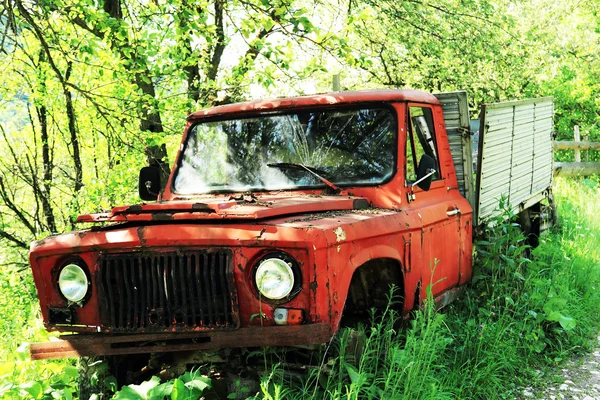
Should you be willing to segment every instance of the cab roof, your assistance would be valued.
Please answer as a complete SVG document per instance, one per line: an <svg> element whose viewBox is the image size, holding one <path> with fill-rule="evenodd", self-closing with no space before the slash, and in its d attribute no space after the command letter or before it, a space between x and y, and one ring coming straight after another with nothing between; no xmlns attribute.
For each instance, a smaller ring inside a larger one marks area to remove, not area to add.
<svg viewBox="0 0 600 400"><path fill-rule="evenodd" d="M241 114L265 111L274 111L318 106L339 105L351 105L364 103L408 101L422 103L439 104L436 97L426 92L415 90L385 89L375 90L347 91L327 93L314 95L294 97L256 100L224 105L201 110L193 113L188 116L188 120L192 120L232 114Z"/></svg>

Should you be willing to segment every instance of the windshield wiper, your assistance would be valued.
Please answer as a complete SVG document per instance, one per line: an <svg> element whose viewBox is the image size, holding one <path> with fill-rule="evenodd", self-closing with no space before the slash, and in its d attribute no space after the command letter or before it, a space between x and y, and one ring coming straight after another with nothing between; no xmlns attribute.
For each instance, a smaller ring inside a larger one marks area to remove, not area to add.
<svg viewBox="0 0 600 400"><path fill-rule="evenodd" d="M336 194L342 190L330 181L318 174L316 171L320 171L312 167L310 167L300 163L291 163L281 162L279 163L270 163L266 165L269 167L283 169L302 169L307 171L324 183L332 189L333 189Z"/></svg>

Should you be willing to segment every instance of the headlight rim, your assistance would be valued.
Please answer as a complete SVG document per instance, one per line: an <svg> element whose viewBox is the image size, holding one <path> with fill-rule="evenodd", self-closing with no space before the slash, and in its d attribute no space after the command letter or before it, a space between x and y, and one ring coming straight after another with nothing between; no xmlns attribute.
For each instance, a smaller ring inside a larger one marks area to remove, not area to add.
<svg viewBox="0 0 600 400"><path fill-rule="evenodd" d="M271 251L264 254L254 263L252 276L252 280L256 296L261 301L275 305L285 304L293 300L300 292L302 288L302 275L299 262L292 256L285 252L281 251ZM277 258L282 260L290 266L294 277L294 281L292 289L288 295L280 299L272 299L267 297L261 293L258 287L257 276L258 269L262 262L272 258Z"/></svg>
<svg viewBox="0 0 600 400"><path fill-rule="evenodd" d="M79 258L70 258L61 263L57 270L56 275L55 283L56 289L61 298L66 301L69 306L74 305L83 306L90 299L92 292L92 284L91 275L88 268L86 263ZM81 269L84 273L86 277L87 283L86 292L84 296L80 300L76 301L71 300L66 297L62 291L59 283L61 274L65 268L70 265L75 265Z"/></svg>

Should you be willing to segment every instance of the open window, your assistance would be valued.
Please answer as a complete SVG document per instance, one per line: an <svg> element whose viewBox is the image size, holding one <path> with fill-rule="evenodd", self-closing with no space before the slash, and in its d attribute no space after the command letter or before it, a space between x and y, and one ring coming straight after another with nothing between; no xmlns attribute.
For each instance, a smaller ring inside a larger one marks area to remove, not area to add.
<svg viewBox="0 0 600 400"><path fill-rule="evenodd" d="M432 110L428 107L414 106L409 106L408 127L406 146L406 155L405 180L407 185L417 180L418 164L424 154L428 155L435 160L435 168L436 172L432 175L432 180L439 180L441 175L439 171L439 162L434 127Z"/></svg>

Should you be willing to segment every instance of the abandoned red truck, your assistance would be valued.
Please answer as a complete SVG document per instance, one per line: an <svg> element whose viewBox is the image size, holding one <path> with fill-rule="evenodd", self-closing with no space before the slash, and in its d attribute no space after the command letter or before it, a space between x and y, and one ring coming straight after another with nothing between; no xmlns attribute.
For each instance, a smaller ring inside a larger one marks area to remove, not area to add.
<svg viewBox="0 0 600 400"><path fill-rule="evenodd" d="M336 93L231 104L191 113L174 166L163 190L157 170L146 166L140 174L140 197L157 202L115 207L111 212L79 216L78 222L94 223L93 227L54 236L32 243L30 260L46 329L64 332L60 340L30 345L32 359L167 352L270 346L294 346L325 343L336 333L343 318L351 318L386 304L391 283L400 289L404 314L419 306L426 296L425 288L433 282L432 294L439 305L447 304L471 278L473 230L493 213L502 194L514 210L527 217L534 232L542 231L546 213L542 202L552 194L552 100L548 98L483 105L476 177L473 183L468 104L465 92L433 94L410 90L379 90Z"/></svg>

